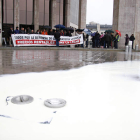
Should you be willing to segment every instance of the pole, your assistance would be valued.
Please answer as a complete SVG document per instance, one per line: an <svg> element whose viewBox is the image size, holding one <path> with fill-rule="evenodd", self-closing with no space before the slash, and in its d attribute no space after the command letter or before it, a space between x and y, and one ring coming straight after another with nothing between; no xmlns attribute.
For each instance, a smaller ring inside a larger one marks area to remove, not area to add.
<svg viewBox="0 0 140 140"><path fill-rule="evenodd" d="M59 0L59 25L60 23L60 1L62 0Z"/></svg>

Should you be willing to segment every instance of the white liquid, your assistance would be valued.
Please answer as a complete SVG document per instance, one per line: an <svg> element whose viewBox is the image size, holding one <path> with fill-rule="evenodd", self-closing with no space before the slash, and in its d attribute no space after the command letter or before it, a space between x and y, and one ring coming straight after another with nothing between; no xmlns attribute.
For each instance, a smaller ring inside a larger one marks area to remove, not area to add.
<svg viewBox="0 0 140 140"><path fill-rule="evenodd" d="M57 139L66 140L140 140L140 62L136 61L137 62L123 62L107 63L88 66L82 68L66 71L60 71L37 73L31 73L12 75L7 75L0 77L0 114L5 113L5 115L12 115L16 118L21 118L29 121L24 121L11 119L0 117L0 140L42 140L46 139L51 140L59 140ZM7 96L12 96L23 95L25 94L34 97L34 102L23 106L15 105L11 103L7 106L5 100ZM61 98L67 101L66 107L54 109L45 107L44 100L48 99L51 98ZM34 122L44 120L47 116L47 112L51 116L49 112L57 111L53 118L51 124L39 124ZM42 98L43 100L38 101L38 98Z"/></svg>

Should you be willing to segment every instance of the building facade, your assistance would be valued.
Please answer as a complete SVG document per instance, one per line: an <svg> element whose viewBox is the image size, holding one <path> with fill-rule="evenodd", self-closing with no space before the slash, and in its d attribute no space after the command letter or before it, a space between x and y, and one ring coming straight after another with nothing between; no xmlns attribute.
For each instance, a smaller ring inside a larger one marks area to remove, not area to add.
<svg viewBox="0 0 140 140"><path fill-rule="evenodd" d="M67 27L71 27L75 29L80 28L85 28L86 26L86 12L87 0L0 0L0 47L2 44L2 37L5 38L8 30L12 26L15 30L18 25L19 29L22 27L26 28L29 27L35 31L40 28L46 25L50 25L53 29L55 25L60 24L64 25Z"/></svg>
<svg viewBox="0 0 140 140"><path fill-rule="evenodd" d="M86 24L86 28L90 30L91 30L92 34L93 33L98 31L101 35L102 34L107 30L112 30L112 25L106 25L108 24L101 25L97 23L88 23L90 24Z"/></svg>

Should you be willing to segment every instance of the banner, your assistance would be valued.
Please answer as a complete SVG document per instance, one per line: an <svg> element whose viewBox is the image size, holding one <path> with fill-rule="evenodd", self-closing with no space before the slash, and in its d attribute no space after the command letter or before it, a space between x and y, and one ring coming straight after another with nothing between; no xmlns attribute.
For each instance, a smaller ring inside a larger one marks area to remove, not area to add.
<svg viewBox="0 0 140 140"><path fill-rule="evenodd" d="M56 46L56 41L54 37L55 36L50 35L46 35L34 34L13 34L12 37L13 42L14 46ZM70 36L61 36L59 43L60 46L73 45L79 44L83 44L83 34L81 34L81 35L69 37Z"/></svg>

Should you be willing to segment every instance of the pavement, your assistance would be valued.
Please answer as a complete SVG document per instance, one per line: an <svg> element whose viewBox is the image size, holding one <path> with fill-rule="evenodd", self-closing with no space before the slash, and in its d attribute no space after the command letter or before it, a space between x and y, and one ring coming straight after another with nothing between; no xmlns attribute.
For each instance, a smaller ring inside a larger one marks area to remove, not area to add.
<svg viewBox="0 0 140 140"><path fill-rule="evenodd" d="M99 48L90 48L92 47L88 48L74 47L75 46L69 47L51 47L53 46L49 47L51 46L43 47L37 47L39 46L35 47L14 47L6 46L2 46L1 48L0 46L0 50L73 50L88 51L114 51L123 52L126 50L124 49L116 49L108 48L110 49L106 48L107 49ZM135 51L137 50L135 50L131 50L134 52L140 52L140 50Z"/></svg>
<svg viewBox="0 0 140 140"><path fill-rule="evenodd" d="M139 52L125 53L124 50L106 49L89 49L73 48L75 49L67 48L59 48L53 47L49 48L38 47L34 49L34 47L26 48L28 47L17 47L15 48L11 47L11 48L7 47L3 48L3 46L0 50L0 75L7 74L13 74L31 72L41 72L46 71L63 70L67 70L75 68L77 68L88 65L96 64L108 62L123 61L131 61L140 60L140 54Z"/></svg>

